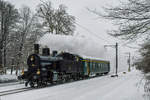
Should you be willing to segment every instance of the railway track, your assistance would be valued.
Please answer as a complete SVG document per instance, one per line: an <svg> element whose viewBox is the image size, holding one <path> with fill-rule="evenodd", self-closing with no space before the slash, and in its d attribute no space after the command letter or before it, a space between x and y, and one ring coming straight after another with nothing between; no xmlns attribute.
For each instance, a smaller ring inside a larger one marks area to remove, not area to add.
<svg viewBox="0 0 150 100"><path fill-rule="evenodd" d="M0 87L12 86L13 85L23 84L24 83L17 82L13 82L11 83L4 83L0 84Z"/></svg>
<svg viewBox="0 0 150 100"><path fill-rule="evenodd" d="M49 85L45 87L33 88L28 87L26 88L22 88L14 89L10 90L0 91L0 96L3 96L7 95L14 94L27 91L31 90L35 90L44 88L56 86L64 84L72 83L75 82L80 81L82 80L77 80L75 81L71 81L63 83L49 84ZM83 79L84 80L92 79L94 77L89 77L91 78ZM102 75L104 76L106 76L110 75L110 73L106 75ZM95 76L98 77L100 76Z"/></svg>
<svg viewBox="0 0 150 100"><path fill-rule="evenodd" d="M9 95L23 92L33 90L43 89L44 88L56 86L64 84L73 83L71 82L81 81L79 80L75 80L77 81L72 81L63 83L49 84L49 85L45 87L33 88L28 87L26 88L21 88L8 90L0 91L0 98L1 96L5 96Z"/></svg>
<svg viewBox="0 0 150 100"><path fill-rule="evenodd" d="M18 88L20 89L15 89L3 91L0 91L0 96L3 96L13 94L27 91L32 90L32 88Z"/></svg>

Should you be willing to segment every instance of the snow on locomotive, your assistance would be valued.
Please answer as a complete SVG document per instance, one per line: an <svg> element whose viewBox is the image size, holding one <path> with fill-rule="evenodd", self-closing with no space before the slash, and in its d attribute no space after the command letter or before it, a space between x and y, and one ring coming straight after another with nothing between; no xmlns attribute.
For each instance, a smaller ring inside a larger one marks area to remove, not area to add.
<svg viewBox="0 0 150 100"><path fill-rule="evenodd" d="M66 52L62 52L57 54L57 51L53 51L53 53L51 56L49 48L43 48L42 55L39 54L39 45L37 44L34 45L35 51L35 53L30 55L27 60L28 70L22 73L23 74L19 77L26 81L25 85L27 86L28 84L32 87L39 86L46 86L47 84L51 84L61 82L66 82L72 80L77 80L86 78L94 75L98 75L105 74L109 73L110 69L110 62L108 61L101 60L97 59L93 59L81 57L78 55L73 54Z"/></svg>

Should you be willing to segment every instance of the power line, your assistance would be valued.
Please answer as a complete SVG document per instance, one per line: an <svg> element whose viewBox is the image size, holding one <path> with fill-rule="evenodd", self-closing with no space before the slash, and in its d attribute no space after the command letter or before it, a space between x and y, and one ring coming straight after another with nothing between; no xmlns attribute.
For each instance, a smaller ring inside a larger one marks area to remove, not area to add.
<svg viewBox="0 0 150 100"><path fill-rule="evenodd" d="M92 35L98 38L99 39L104 41L110 44L113 44L111 43L107 40L101 37L90 30L84 26L80 24L79 25L76 21L75 23L77 25L88 32L88 34L89 32L91 36ZM125 43L122 44L121 42L121 46L124 46L131 49L140 49L137 47L133 47L132 45L132 47L128 45ZM92 33L92 34L91 35L91 33Z"/></svg>
<svg viewBox="0 0 150 100"><path fill-rule="evenodd" d="M122 41L121 46L129 47L127 48L134 49L138 49L139 51L140 47L136 46L131 45L133 46L129 45L128 46L129 42L123 42Z"/></svg>
<svg viewBox="0 0 150 100"><path fill-rule="evenodd" d="M88 32L88 34L89 32L91 36L92 35L100 39L106 41L104 42L110 43L110 42L101 37L93 32L87 28L81 25L76 22L74 23L77 25ZM92 33L92 34L91 35L91 33Z"/></svg>

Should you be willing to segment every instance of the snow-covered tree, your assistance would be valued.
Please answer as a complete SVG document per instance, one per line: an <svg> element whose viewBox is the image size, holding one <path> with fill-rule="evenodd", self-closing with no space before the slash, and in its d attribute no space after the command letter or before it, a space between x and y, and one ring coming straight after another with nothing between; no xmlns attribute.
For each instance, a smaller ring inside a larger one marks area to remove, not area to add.
<svg viewBox="0 0 150 100"><path fill-rule="evenodd" d="M75 17L71 15L68 14L66 10L67 8L66 6L62 5L60 5L58 9L54 9L52 6L51 2L49 1L47 2L42 2L38 5L37 10L37 14L40 19L41 19L43 26L44 31L45 29L45 33L57 34L72 35L75 29Z"/></svg>
<svg viewBox="0 0 150 100"><path fill-rule="evenodd" d="M150 71L150 41L147 42L143 44L141 50L140 48L141 57L142 58L138 59L136 63L135 64L137 68L137 69L141 70L145 73L149 73Z"/></svg>
<svg viewBox="0 0 150 100"><path fill-rule="evenodd" d="M14 27L16 26L16 22L18 21L18 10L16 9L15 8L13 5L5 1L1 0L0 1L0 67L1 69L3 64L4 66L2 67L6 67L6 57L7 53L6 55L7 44L11 41L8 41L8 38L10 34L14 31Z"/></svg>
<svg viewBox="0 0 150 100"><path fill-rule="evenodd" d="M17 61L16 68L17 69L21 67L24 67L26 63L27 62L25 62L29 53L30 51L31 53L31 49L30 49L37 40L39 36L42 36L43 32L41 30L41 25L39 23L37 18L35 14L32 13L29 7L25 6L23 6L19 11L20 18L18 24L17 22L17 26L16 30L17 30L15 35L16 37L16 41L14 41L14 42L16 46L14 49L14 50L18 52L16 53L15 57Z"/></svg>
<svg viewBox="0 0 150 100"><path fill-rule="evenodd" d="M122 37L122 39L131 40L133 40L138 39L143 37L143 41L144 40L148 38L149 38L150 34L149 35L150 30L149 25L150 27L150 1L148 0L120 0L120 5L116 6L105 7L104 9L104 13L100 12L96 10L90 10L99 16L103 17L104 18L108 19L112 21L114 21L114 23L118 28L118 29L110 31L110 34L113 36L118 37ZM118 1L119 3L119 0Z"/></svg>

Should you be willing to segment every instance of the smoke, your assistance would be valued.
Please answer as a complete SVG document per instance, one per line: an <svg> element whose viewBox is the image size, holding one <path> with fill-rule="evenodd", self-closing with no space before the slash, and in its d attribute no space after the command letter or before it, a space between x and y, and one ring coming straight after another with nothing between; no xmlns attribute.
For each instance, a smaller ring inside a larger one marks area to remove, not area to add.
<svg viewBox="0 0 150 100"><path fill-rule="evenodd" d="M64 51L69 52L71 53L80 55L80 56L88 58L88 57L97 58L103 60L105 60L110 61L111 67L111 69L112 73L115 69L116 63L115 64L116 60L115 48L107 47L107 48L103 46L107 44L104 42L94 38L86 36L80 36L78 35L74 36L70 36L56 35L46 34L40 39L39 44L46 46L50 48L50 51L57 50L59 52ZM127 57L123 56L119 51L119 71L127 71L127 66L128 68L127 61Z"/></svg>

